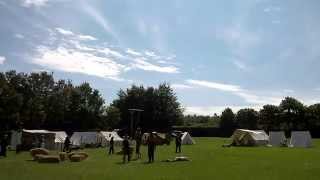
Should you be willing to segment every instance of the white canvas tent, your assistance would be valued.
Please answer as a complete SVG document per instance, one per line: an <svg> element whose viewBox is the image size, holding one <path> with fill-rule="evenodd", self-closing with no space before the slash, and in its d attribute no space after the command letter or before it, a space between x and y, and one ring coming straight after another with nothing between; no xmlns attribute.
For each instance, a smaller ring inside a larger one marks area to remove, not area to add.
<svg viewBox="0 0 320 180"><path fill-rule="evenodd" d="M49 131L55 134L55 149L60 150L62 150L64 146L64 142L67 136L66 132L62 131Z"/></svg>
<svg viewBox="0 0 320 180"><path fill-rule="evenodd" d="M11 131L10 147L11 150L16 150L17 145L21 145L22 141L22 132L20 131L21 132L17 131Z"/></svg>
<svg viewBox="0 0 320 180"><path fill-rule="evenodd" d="M101 143L102 137L99 132L74 132L70 139L71 143L76 146L85 145L96 145L100 143Z"/></svg>
<svg viewBox="0 0 320 180"><path fill-rule="evenodd" d="M285 144L286 143L286 139L285 134L283 131L270 131L269 134L269 144L273 146L281 146Z"/></svg>
<svg viewBox="0 0 320 180"><path fill-rule="evenodd" d="M35 147L43 147L47 149L51 150L55 149L55 141L54 143L55 138L55 134L52 132L45 130L29 130L23 129L21 139L21 144L23 149L29 149ZM41 143L41 142L43 138L44 142Z"/></svg>
<svg viewBox="0 0 320 180"><path fill-rule="evenodd" d="M186 145L190 145L195 144L195 142L192 138L190 134L187 132L183 132L185 133L182 133L181 139L181 143Z"/></svg>
<svg viewBox="0 0 320 180"><path fill-rule="evenodd" d="M290 146L293 147L311 147L312 145L312 139L309 131L292 131L291 133Z"/></svg>
<svg viewBox="0 0 320 180"><path fill-rule="evenodd" d="M104 147L109 145L111 138L112 136L114 139L114 145L119 146L121 146L123 141L123 138L120 137L117 132L113 131L102 131L100 132L102 136L102 141L101 143L103 147L104 145Z"/></svg>
<svg viewBox="0 0 320 180"><path fill-rule="evenodd" d="M239 129L235 130L231 138L232 138L232 144L238 146L249 146L264 145L268 144L269 138L269 136L262 130L252 130L242 129Z"/></svg>

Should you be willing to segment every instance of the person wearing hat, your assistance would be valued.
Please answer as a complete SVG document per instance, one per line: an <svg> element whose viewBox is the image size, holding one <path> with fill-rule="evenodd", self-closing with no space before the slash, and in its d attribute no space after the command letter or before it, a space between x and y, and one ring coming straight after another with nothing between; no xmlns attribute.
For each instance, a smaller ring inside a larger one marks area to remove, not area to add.
<svg viewBox="0 0 320 180"><path fill-rule="evenodd" d="M127 157L127 161L130 162L130 146L127 134L124 138L123 143L123 163L127 162L126 161L126 157Z"/></svg>
<svg viewBox="0 0 320 180"><path fill-rule="evenodd" d="M148 143L148 155L149 161L147 162L151 163L154 162L154 155L156 146L155 139L155 132L154 132L150 133L150 134L148 138L147 145Z"/></svg>

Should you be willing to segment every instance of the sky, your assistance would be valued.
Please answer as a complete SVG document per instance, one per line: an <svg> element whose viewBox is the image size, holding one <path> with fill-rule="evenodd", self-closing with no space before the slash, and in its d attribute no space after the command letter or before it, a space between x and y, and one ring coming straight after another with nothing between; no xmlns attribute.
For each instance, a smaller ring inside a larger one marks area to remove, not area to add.
<svg viewBox="0 0 320 180"><path fill-rule="evenodd" d="M115 99L120 88L125 89L133 85L155 86L164 82L170 83L187 114L213 115L230 106L235 112L241 108L253 108L258 110L265 104L279 104L285 96L295 97L307 105L320 102L320 10L320 0L303 1L299 0L229 0L223 1L215 0L73 0L0 0L0 71L15 70L19 72L37 72L44 71L53 72L55 79L71 79L75 85L86 81L100 91L108 104Z"/></svg>

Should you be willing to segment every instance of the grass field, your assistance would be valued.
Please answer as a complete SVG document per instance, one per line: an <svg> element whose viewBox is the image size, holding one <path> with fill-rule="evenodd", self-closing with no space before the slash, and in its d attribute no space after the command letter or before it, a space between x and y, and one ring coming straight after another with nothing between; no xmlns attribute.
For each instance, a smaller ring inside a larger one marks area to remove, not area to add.
<svg viewBox="0 0 320 180"><path fill-rule="evenodd" d="M160 161L175 157L174 149L174 145L168 146L158 146L156 152L156 162L152 164L146 164L146 148L143 146L143 159L125 164L121 163L122 157L118 155L107 156L105 149L86 149L85 151L89 153L89 159L79 163L63 162L59 164L40 164L36 162L29 161L31 158L28 151L17 155L10 151L7 158L0 158L0 180L51 180L55 179L60 180L93 180L108 179L119 180L128 179L132 180L169 179L181 179L185 180L190 179L215 179L219 180L226 179L230 179L234 180L239 179L288 179L292 180L297 179L320 179L320 140L314 140L314 147L309 149L295 148L277 148L255 147L240 147L222 148L221 145L228 142L228 139L216 138L195 138L197 145L182 146L183 153L182 154L191 158L192 162L181 162L169 163Z"/></svg>

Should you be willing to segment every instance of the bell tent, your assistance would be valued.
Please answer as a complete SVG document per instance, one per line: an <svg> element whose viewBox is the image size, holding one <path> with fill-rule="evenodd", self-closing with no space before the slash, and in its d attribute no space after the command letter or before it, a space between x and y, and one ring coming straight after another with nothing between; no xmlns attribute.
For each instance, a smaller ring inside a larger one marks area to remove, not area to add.
<svg viewBox="0 0 320 180"><path fill-rule="evenodd" d="M235 130L231 138L232 138L232 145L239 146L253 146L264 145L268 144L269 138L269 136L262 130L252 130L242 129L239 129Z"/></svg>
<svg viewBox="0 0 320 180"><path fill-rule="evenodd" d="M291 133L290 146L293 147L311 147L312 145L312 139L309 131L292 131Z"/></svg>
<svg viewBox="0 0 320 180"><path fill-rule="evenodd" d="M195 144L195 141L193 140L191 136L188 132L183 132L185 133L182 133L181 139L181 143L185 145L190 145Z"/></svg>

